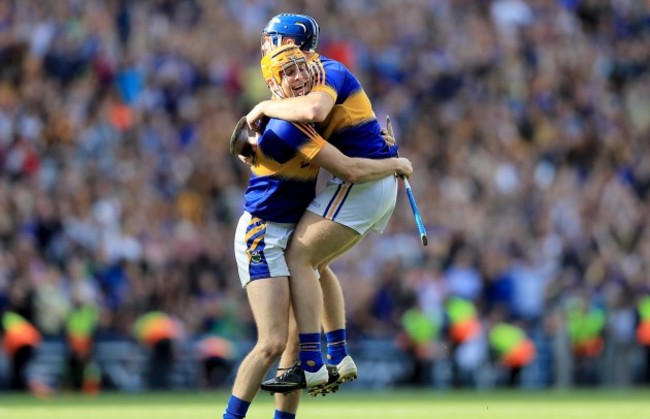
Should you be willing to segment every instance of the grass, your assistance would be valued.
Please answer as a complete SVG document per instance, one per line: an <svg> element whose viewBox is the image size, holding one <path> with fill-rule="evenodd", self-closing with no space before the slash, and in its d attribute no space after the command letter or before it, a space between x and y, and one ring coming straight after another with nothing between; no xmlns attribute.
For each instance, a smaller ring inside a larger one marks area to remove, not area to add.
<svg viewBox="0 0 650 419"><path fill-rule="evenodd" d="M429 390L425 391L343 392L317 399L304 397L297 418L322 419L380 419L387 418L410 419L510 419L644 419L650 417L650 390L635 390L603 391L599 390L562 392L553 391L519 392L499 391L495 392L445 391ZM104 394L94 397L66 394L40 399L28 395L0 394L0 419L149 419L220 419L229 394L221 392L196 393L124 394ZM258 394L248 414L247 419L270 419L273 415L273 399L265 394Z"/></svg>

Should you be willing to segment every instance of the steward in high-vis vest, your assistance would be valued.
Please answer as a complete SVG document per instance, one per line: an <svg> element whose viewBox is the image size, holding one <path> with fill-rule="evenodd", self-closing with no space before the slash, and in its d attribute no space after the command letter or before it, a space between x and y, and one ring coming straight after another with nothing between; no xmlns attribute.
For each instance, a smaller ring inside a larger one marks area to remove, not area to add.
<svg viewBox="0 0 650 419"><path fill-rule="evenodd" d="M412 349L416 356L421 358L428 357L430 352L430 345L438 339L439 335L440 326L437 321L429 316L419 308L412 308L404 312L401 318L401 324L408 344Z"/></svg>
<svg viewBox="0 0 650 419"><path fill-rule="evenodd" d="M637 305L638 323L636 331L636 338L638 343L643 346L650 346L650 296L646 296L641 298Z"/></svg>
<svg viewBox="0 0 650 419"><path fill-rule="evenodd" d="M569 335L573 352L576 356L594 358L598 356L602 351L604 343L602 336L605 324L605 314L603 309L586 307L582 304L577 302L570 305L567 315L567 323Z"/></svg>
<svg viewBox="0 0 650 419"><path fill-rule="evenodd" d="M472 301L454 296L446 300L445 304L445 308L447 320L446 328L449 341L449 357L451 362L452 376L452 385L456 388L463 386L466 379L466 372L461 366L457 355L460 346L474 340L480 336L482 328L475 305Z"/></svg>
<svg viewBox="0 0 650 419"><path fill-rule="evenodd" d="M536 352L535 346L521 327L506 323L498 323L491 328L489 335L489 342L491 351L501 365L509 370L508 382L508 386L512 387L519 383L521 370L534 359Z"/></svg>
<svg viewBox="0 0 650 419"><path fill-rule="evenodd" d="M74 307L68 315L65 326L66 340L68 345L67 378L69 382L69 386L77 390L81 389L88 394L94 394L99 391L101 382L101 372L98 365L93 359L93 340L97 325L99 316L99 311L97 307L91 304L82 304Z"/></svg>
<svg viewBox="0 0 650 419"><path fill-rule="evenodd" d="M636 337L637 341L643 348L645 369L642 375L642 380L644 384L650 384L650 294L641 298L637 305L638 324L636 331Z"/></svg>
<svg viewBox="0 0 650 419"><path fill-rule="evenodd" d="M0 319L2 336L2 343L3 349L10 361L11 370L10 377L10 388L13 390L24 390L32 388L27 375L27 368L33 357L35 348L41 343L41 335L35 326L34 326L22 316L12 311L5 311Z"/></svg>
<svg viewBox="0 0 650 419"><path fill-rule="evenodd" d="M404 312L401 318L402 331L397 337L398 344L406 351L410 354L414 362L414 367L411 376L407 379L408 383L416 385L427 386L432 383L431 371L440 334L440 321L433 316L425 312L417 305Z"/></svg>
<svg viewBox="0 0 650 419"><path fill-rule="evenodd" d="M220 387L227 383L228 378L233 365L237 358L237 352L235 344L227 338L216 335L206 335L197 340L195 347L197 356L202 365L202 375L201 386L210 388L215 387Z"/></svg>
<svg viewBox="0 0 650 419"><path fill-rule="evenodd" d="M143 315L136 320L133 328L136 339L150 348L148 380L149 389L167 389L171 388L171 373L173 369L175 357L173 343L180 335L180 328L178 323L171 317L165 313L160 311L154 311Z"/></svg>
<svg viewBox="0 0 650 419"><path fill-rule="evenodd" d="M143 315L137 319L134 325L134 334L137 340L151 347L153 347L162 340L169 339L176 339L179 335L179 329L177 323L168 315L163 312L155 311Z"/></svg>
<svg viewBox="0 0 650 419"><path fill-rule="evenodd" d="M449 322L448 329L449 337L452 343L457 345L465 342L477 336L481 330L481 324L475 306L471 301L458 297L452 297L447 300L445 306Z"/></svg>

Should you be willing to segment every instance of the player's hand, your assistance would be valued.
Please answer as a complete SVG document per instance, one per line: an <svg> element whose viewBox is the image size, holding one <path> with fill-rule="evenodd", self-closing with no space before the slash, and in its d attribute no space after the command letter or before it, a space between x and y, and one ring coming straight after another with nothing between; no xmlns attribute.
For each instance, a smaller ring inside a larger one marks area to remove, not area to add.
<svg viewBox="0 0 650 419"><path fill-rule="evenodd" d="M245 164L250 167L254 166L255 164L254 159L255 161L254 157L253 157L238 155L238 159Z"/></svg>
<svg viewBox="0 0 650 419"><path fill-rule="evenodd" d="M410 178L413 172L413 168L412 164L408 159L399 157L397 158L396 159L397 165L396 174L399 176L403 176L407 178Z"/></svg>
<svg viewBox="0 0 650 419"><path fill-rule="evenodd" d="M251 153L247 155L240 155L242 154L237 155L238 159L245 164L250 167L256 166L257 164L257 144L253 142L251 142L251 147L252 153Z"/></svg>
<svg viewBox="0 0 650 419"><path fill-rule="evenodd" d="M229 143L229 152L233 155L240 155L246 157L254 157L256 153L257 140L259 135L248 127L245 117L241 117L232 132Z"/></svg>
<svg viewBox="0 0 650 419"><path fill-rule="evenodd" d="M386 143L390 146L394 146L396 142L394 137L390 135L386 129L384 128L382 128L380 134Z"/></svg>
<svg viewBox="0 0 650 419"><path fill-rule="evenodd" d="M246 121L249 127L254 131L261 134L261 123L265 115L263 111L263 102L259 102L246 116Z"/></svg>

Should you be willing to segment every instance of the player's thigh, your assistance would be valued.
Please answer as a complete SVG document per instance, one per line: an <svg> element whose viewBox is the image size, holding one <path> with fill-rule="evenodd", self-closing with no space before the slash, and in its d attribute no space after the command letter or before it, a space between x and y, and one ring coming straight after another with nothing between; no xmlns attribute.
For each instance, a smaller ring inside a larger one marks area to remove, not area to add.
<svg viewBox="0 0 650 419"><path fill-rule="evenodd" d="M319 216L311 212L305 212L297 226L289 246L287 253L287 257L289 264L297 258L308 260L311 266L315 267L330 259L334 256L340 254L342 250L351 248L361 237L359 233L350 228Z"/></svg>
<svg viewBox="0 0 650 419"><path fill-rule="evenodd" d="M338 251L331 254L327 257L320 261L317 266L318 270L322 272L322 270L339 257L346 253L362 240L365 235L357 234L356 239L350 242L348 245L341 248Z"/></svg>
<svg viewBox="0 0 650 419"><path fill-rule="evenodd" d="M340 179L334 178L328 183L327 187L316 196L307 209L310 212L354 230L363 236L370 230L382 232L395 206L397 194L397 182L395 176L389 176L375 181L357 184L341 183Z"/></svg>
<svg viewBox="0 0 650 419"><path fill-rule="evenodd" d="M288 334L288 329L290 310L290 293L288 277L275 277L271 278L257 279L248 283L246 287L247 294L252 312L257 326L259 340L266 339L274 339L286 342Z"/></svg>

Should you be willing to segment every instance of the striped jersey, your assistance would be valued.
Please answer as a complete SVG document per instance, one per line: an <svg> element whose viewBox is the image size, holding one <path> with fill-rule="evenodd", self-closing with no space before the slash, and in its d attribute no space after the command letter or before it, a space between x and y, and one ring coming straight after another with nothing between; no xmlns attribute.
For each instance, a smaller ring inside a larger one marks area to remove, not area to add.
<svg viewBox="0 0 650 419"><path fill-rule="evenodd" d="M397 156L397 146L388 146L381 136L381 128L374 113L371 103L357 78L341 63L314 53L310 58L310 62L314 83L311 91L320 91L330 95L335 101L334 107L324 122L316 124L317 131L330 143L337 148L344 154L350 157L361 157L379 159Z"/></svg>
<svg viewBox="0 0 650 419"><path fill-rule="evenodd" d="M280 223L296 223L314 197L319 167L311 161L326 143L310 124L296 124L276 119L269 119L257 142L256 164L252 168L252 172L245 195L245 210L262 220Z"/></svg>

